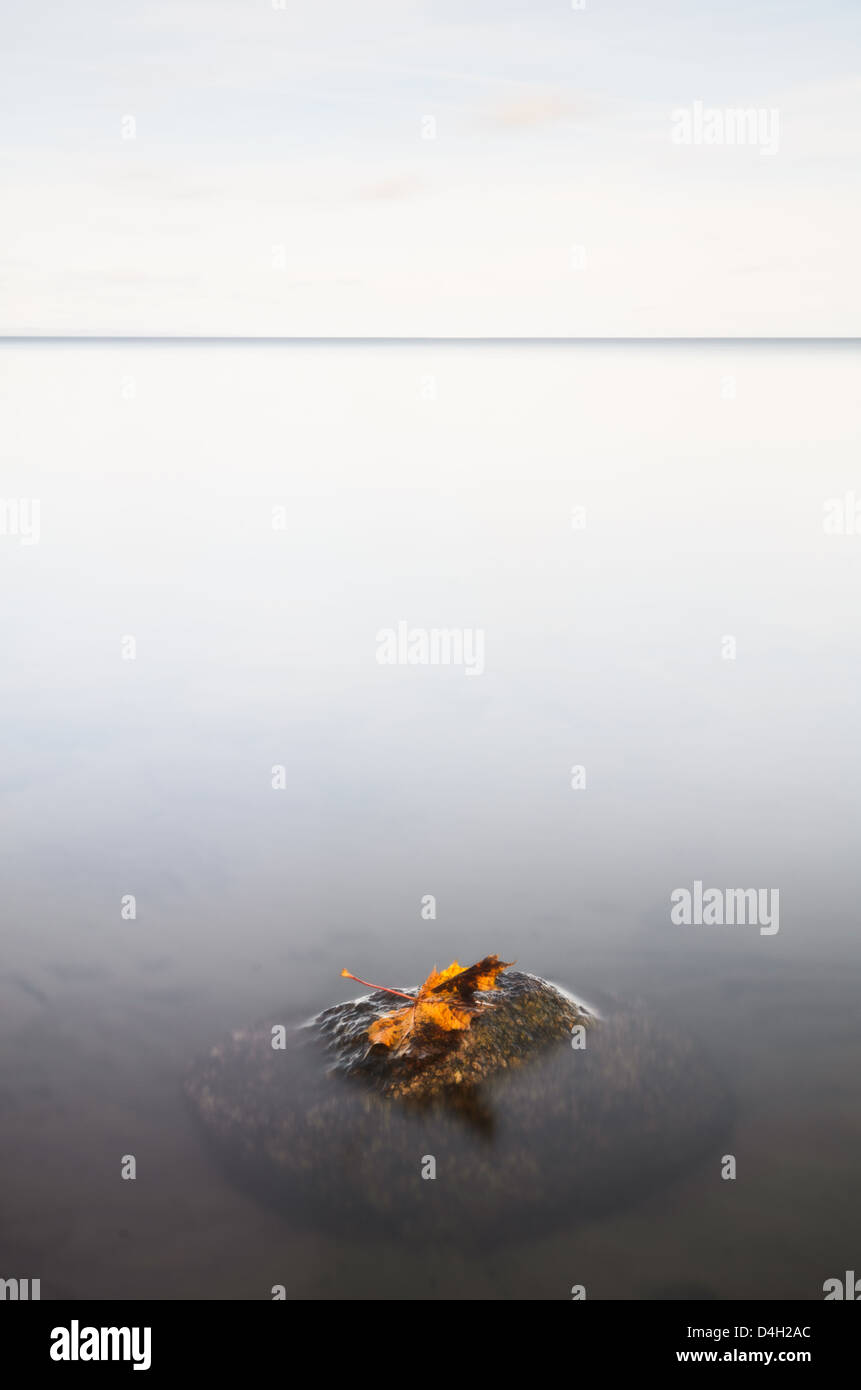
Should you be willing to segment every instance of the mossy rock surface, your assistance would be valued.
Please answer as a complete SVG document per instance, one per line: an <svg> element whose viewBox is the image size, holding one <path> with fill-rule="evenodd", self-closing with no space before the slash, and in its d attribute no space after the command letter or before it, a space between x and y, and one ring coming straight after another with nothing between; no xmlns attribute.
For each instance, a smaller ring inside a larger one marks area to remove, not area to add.
<svg viewBox="0 0 861 1390"><path fill-rule="evenodd" d="M308 1023L289 1030L286 1050L272 1049L272 1029L284 1019L266 1020L232 1034L192 1067L185 1087L192 1107L235 1179L295 1218L360 1238L371 1232L460 1240L472 1244L532 1235L557 1224L602 1213L636 1199L713 1152L730 1124L729 1096L711 1061L694 1042L642 1011L612 1009L599 1016L535 976L509 971L452 1050L419 1065L368 1044L368 1025L393 1007L391 996L379 992L326 1010ZM436 1180L422 1179L429 1157L435 1160Z"/></svg>
<svg viewBox="0 0 861 1390"><path fill-rule="evenodd" d="M502 1070L526 1064L548 1045L571 1039L576 1024L589 1029L598 1022L594 1014L561 991L536 977L516 971L500 975L495 989L476 996L480 1008L467 1029L446 1034L447 1046L436 1055L414 1057L408 1049L404 1054L369 1042L368 1031L373 1022L404 1002L383 991L324 1010L312 1024L322 1035L332 1069L339 1075L364 1083L382 1095L421 1102L446 1094L449 1100L456 1088L477 1086Z"/></svg>

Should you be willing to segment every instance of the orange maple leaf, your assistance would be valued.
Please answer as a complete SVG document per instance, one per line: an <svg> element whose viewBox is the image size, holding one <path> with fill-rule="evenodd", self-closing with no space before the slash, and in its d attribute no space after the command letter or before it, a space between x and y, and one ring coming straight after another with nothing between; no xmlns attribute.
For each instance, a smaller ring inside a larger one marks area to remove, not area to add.
<svg viewBox="0 0 861 1390"><path fill-rule="evenodd" d="M483 1006L474 997L476 993L497 988L497 976L513 962L503 962L494 954L463 970L456 960L442 972L432 971L415 995L372 984L342 969L342 976L353 979L374 989L381 989L406 999L409 1003L381 1017L370 1026L368 1035L370 1042L386 1046L399 1055L407 1053L419 1056L452 1043L456 1040L449 1036L470 1027L472 1019Z"/></svg>

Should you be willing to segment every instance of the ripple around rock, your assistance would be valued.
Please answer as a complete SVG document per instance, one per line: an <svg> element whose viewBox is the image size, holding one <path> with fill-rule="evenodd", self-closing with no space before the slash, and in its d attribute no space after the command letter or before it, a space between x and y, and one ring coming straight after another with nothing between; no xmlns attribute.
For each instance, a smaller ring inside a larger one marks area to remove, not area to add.
<svg viewBox="0 0 861 1390"><path fill-rule="evenodd" d="M192 1067L185 1088L194 1110L235 1179L292 1216L360 1239L371 1231L484 1242L530 1235L634 1201L712 1151L731 1120L728 1095L712 1064L696 1044L644 1013L617 1010L600 1019L540 979L511 971L493 1004L459 1039L457 1048L418 1070L367 1044L367 1024L392 1005L389 996L376 994L332 1008L289 1033L286 1051L272 1048L273 1019L236 1032ZM579 1022L586 1028L584 1048L571 1047L571 1029ZM422 1180L423 1159L435 1158L436 1180Z"/></svg>

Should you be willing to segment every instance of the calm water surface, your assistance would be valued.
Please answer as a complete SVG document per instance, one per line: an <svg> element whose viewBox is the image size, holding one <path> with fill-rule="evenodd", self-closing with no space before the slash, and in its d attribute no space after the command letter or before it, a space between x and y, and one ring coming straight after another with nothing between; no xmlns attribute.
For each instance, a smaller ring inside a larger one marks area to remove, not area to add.
<svg viewBox="0 0 861 1390"><path fill-rule="evenodd" d="M824 503L860 491L861 351L841 346L185 346L131 343L0 347L3 499L39 499L38 544L6 524L0 539L3 745L0 822L4 899L0 977L0 1277L41 1277L43 1297L261 1298L283 1283L290 1297L561 1298L578 1282L595 1298L819 1298L824 1279L861 1267L861 950L858 937L860 534L824 531ZM188 1063L227 1030L278 1010L298 1019L345 997L340 968L396 984L493 951L588 998L609 997L656 1011L706 1045L733 1095L737 1181L721 1181L719 1152L634 1204L481 1254L293 1226L225 1178L185 1110L180 1087ZM669 895L692 884L779 889L780 930L672 925ZM484 630L486 671L378 665L376 634L397 624ZM137 1158L136 1182L119 1178L124 1154ZM421 917L423 895L436 895L436 920ZM586 788L572 790L572 767L585 768Z"/></svg>

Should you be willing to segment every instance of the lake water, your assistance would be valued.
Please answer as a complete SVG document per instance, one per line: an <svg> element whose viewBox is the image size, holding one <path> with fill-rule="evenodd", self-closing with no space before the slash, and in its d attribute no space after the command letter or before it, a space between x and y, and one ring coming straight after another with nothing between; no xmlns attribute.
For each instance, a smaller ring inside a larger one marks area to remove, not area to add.
<svg viewBox="0 0 861 1390"><path fill-rule="evenodd" d="M861 349L847 344L6 344L0 347L2 731L0 846L4 902L0 967L0 1277L41 1278L43 1297L266 1298L277 1283L292 1297L565 1298L578 1282L591 1298L821 1298L823 1281L861 1267L861 952L858 915L861 520L853 524L853 492L861 503ZM384 1228L362 1241L292 1223L225 1177L189 1116L180 1088L188 1064L226 1031L277 1011L300 1019L351 994L339 970L395 985L491 952L590 998L635 1002L703 1043L734 1098L727 1146L637 1202L482 1252L403 1241ZM673 924L669 895L694 885L779 890L779 927ZM483 634L483 666L379 664L379 633L398 626ZM736 1156L736 1181L721 1180L722 1154ZM136 1156L136 1181L119 1176L126 1154Z"/></svg>

